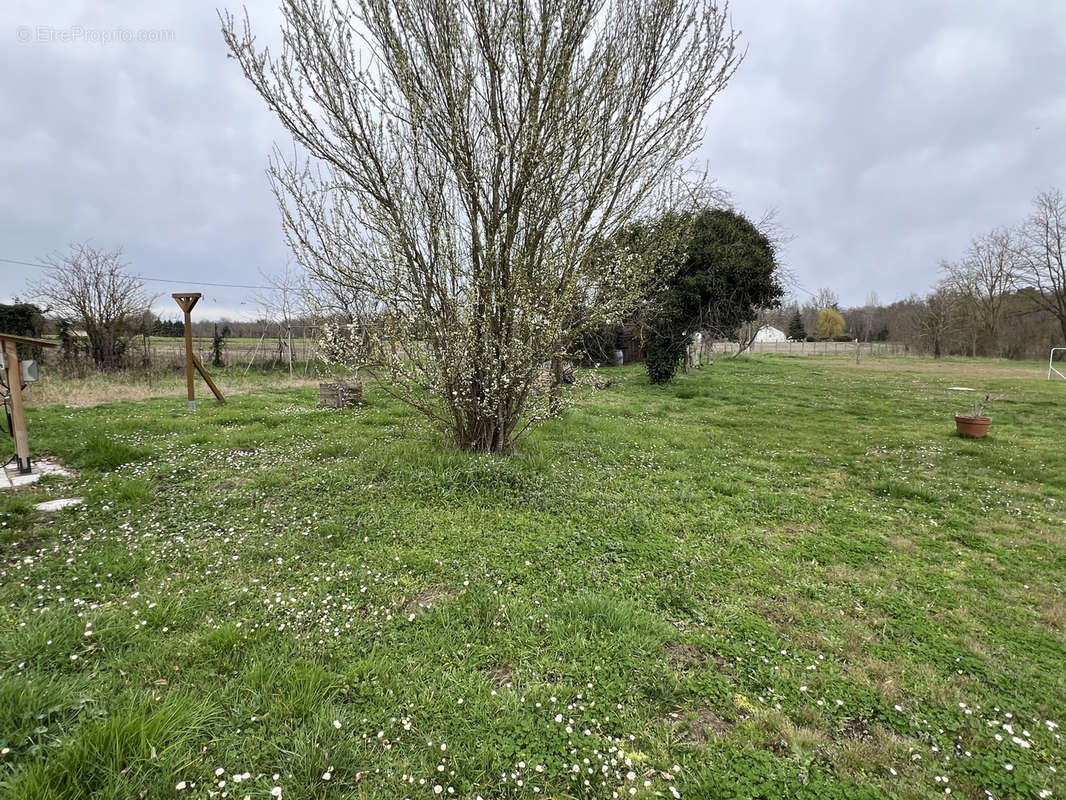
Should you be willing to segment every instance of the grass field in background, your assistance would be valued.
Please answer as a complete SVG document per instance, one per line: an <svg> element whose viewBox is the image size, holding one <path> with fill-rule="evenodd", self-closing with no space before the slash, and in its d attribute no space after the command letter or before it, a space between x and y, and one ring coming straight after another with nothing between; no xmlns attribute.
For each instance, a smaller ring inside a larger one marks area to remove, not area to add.
<svg viewBox="0 0 1066 800"><path fill-rule="evenodd" d="M117 373L93 372L84 377L62 375L57 368L45 364L41 369L41 379L24 391L24 399L29 409L51 406L83 407L122 402L132 402L155 398L167 398L183 402L187 397L185 366L155 367L148 371L129 370ZM271 370L233 365L221 368L206 365L206 369L226 397L263 391L290 391L296 388L315 386L322 378L323 364L302 362L294 365L294 376L290 379L286 368ZM215 403L211 391L199 375L195 375L195 395L198 401Z"/></svg>
<svg viewBox="0 0 1066 800"><path fill-rule="evenodd" d="M1066 796L1066 573L1066 384L1045 382L1040 365L828 360L764 356L719 362L658 389L635 366L606 372L613 386L578 397L576 407L526 438L513 459L460 454L373 386L357 410L319 410L313 388L264 386L188 413L180 396L84 408L34 407L29 417L32 450L57 456L80 472L0 499L0 796L16 798L558 798L881 798ZM969 398L947 389L961 383L997 396L988 440L958 439L952 416ZM51 516L32 510L38 500L78 495L87 503Z"/></svg>

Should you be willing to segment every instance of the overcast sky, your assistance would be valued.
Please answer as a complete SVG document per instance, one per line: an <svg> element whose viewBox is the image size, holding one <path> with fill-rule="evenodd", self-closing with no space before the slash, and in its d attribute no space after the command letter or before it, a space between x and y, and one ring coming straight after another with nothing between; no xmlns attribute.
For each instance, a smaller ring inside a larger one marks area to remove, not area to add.
<svg viewBox="0 0 1066 800"><path fill-rule="evenodd" d="M730 9L749 51L737 75L709 113L706 141L695 159L754 218L772 207L793 239L783 253L801 288L813 291L828 285L848 304L861 304L872 291L884 302L929 288L941 258L956 258L974 235L1023 217L1035 193L1066 185L1066 2L799 0L734 0ZM203 286L204 282L260 285L262 272L278 273L289 258L264 169L273 143L290 141L224 51L214 4L192 0L50 2L6 1L0 5L0 258L31 262L86 238L102 248L122 247L131 265L161 297L156 310L170 314L170 291L204 291L199 316L256 317L255 290ZM0 300L25 295L35 268L0 262ZM274 0L247 4L261 39L275 40L279 17Z"/></svg>

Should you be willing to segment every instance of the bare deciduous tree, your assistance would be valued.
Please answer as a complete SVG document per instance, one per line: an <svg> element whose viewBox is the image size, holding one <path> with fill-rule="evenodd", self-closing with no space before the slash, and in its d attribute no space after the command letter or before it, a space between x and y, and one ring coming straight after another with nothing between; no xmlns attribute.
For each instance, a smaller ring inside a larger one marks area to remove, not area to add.
<svg viewBox="0 0 1066 800"><path fill-rule="evenodd" d="M289 262L278 274L269 274L261 270L260 273L267 287L257 292L255 298L268 325L272 323L278 325L277 342L277 354L275 361L287 362L290 379L294 373L295 352L293 340L293 326L297 318L307 316L307 302L309 291L304 285L304 277Z"/></svg>
<svg viewBox="0 0 1066 800"><path fill-rule="evenodd" d="M350 6L319 0L284 0L283 54L277 58L257 48L249 26L224 15L223 36L247 77L310 159L275 154L270 168L287 236L299 262L317 279L359 299L350 336L327 341L337 356L350 344L360 365L386 380L385 387L447 428L462 448L507 452L524 429L549 413L550 384L543 366L564 357L584 331L619 317L646 292L653 265L676 240L637 256L604 261L602 245L630 222L699 201L677 185L678 164L699 146L704 116L742 59L726 7L707 0L545 0L358 0Z"/></svg>
<svg viewBox="0 0 1066 800"><path fill-rule="evenodd" d="M151 300L143 293L143 281L127 272L128 264L123 262L121 248L110 251L99 250L86 243L73 243L68 254L56 253L43 260L46 276L30 288L50 305L50 311L81 326L89 342L89 350L94 363L105 370L121 367L130 339L141 331L151 306Z"/></svg>
<svg viewBox="0 0 1066 800"><path fill-rule="evenodd" d="M831 289L827 287L821 287L813 299L814 306L819 310L830 308L838 310L840 302L837 294Z"/></svg>
<svg viewBox="0 0 1066 800"><path fill-rule="evenodd" d="M866 342L870 341L873 335L874 319L877 308L881 305L878 295L876 291L870 291L867 295L865 303L859 313L858 324L853 325L849 324L847 328L855 332L856 337Z"/></svg>
<svg viewBox="0 0 1066 800"><path fill-rule="evenodd" d="M972 355L976 356L980 342L987 352L998 356L999 338L1007 299L1016 282L1016 250L1012 233L1005 228L992 231L973 241L963 259L958 262L943 262L941 266L947 285L965 300L971 319Z"/></svg>
<svg viewBox="0 0 1066 800"><path fill-rule="evenodd" d="M918 336L919 345L938 359L942 356L948 337L958 328L959 295L949 284L942 283L922 301L915 304L913 324Z"/></svg>
<svg viewBox="0 0 1066 800"><path fill-rule="evenodd" d="M1027 293L1033 304L1053 315L1058 321L1066 342L1066 198L1059 189L1040 193L1033 201L1033 212L1020 228L1019 237L1018 284L1032 291Z"/></svg>

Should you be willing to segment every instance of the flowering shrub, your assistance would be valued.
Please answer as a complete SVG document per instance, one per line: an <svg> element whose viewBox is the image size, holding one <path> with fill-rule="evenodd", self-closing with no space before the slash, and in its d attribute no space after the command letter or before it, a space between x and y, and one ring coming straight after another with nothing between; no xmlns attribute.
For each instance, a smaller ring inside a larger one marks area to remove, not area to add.
<svg viewBox="0 0 1066 800"><path fill-rule="evenodd" d="M360 366L390 384L390 391L448 431L461 448L498 453L512 450L517 438L558 409L558 388L543 374L569 355L584 331L619 321L646 291L660 247L637 253L603 246L632 222L689 207L693 192L679 183L682 162L697 149L711 101L728 83L742 57L727 9L700 0L666 4L647 0L598 6L579 0L545 4L477 2L440 5L427 14L423 0L361 0L351 8L305 0L284 4L283 54L277 60L227 15L224 38L245 75L315 164L276 160L271 169L287 235L299 261L358 324L349 333L329 332L327 349L340 363Z"/></svg>

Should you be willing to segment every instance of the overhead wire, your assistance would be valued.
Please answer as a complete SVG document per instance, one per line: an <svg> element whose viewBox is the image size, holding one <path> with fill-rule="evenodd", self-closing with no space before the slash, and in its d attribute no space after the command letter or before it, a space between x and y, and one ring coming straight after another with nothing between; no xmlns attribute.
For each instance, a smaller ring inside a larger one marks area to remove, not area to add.
<svg viewBox="0 0 1066 800"><path fill-rule="evenodd" d="M198 286L207 286L225 288L232 288L266 290L295 290L299 287L293 287L277 285L257 285L213 282L194 280L182 280L157 278L136 274L137 278L142 281L172 284L194 284ZM38 268L46 268L50 265L0 257L0 262L15 264Z"/></svg>

